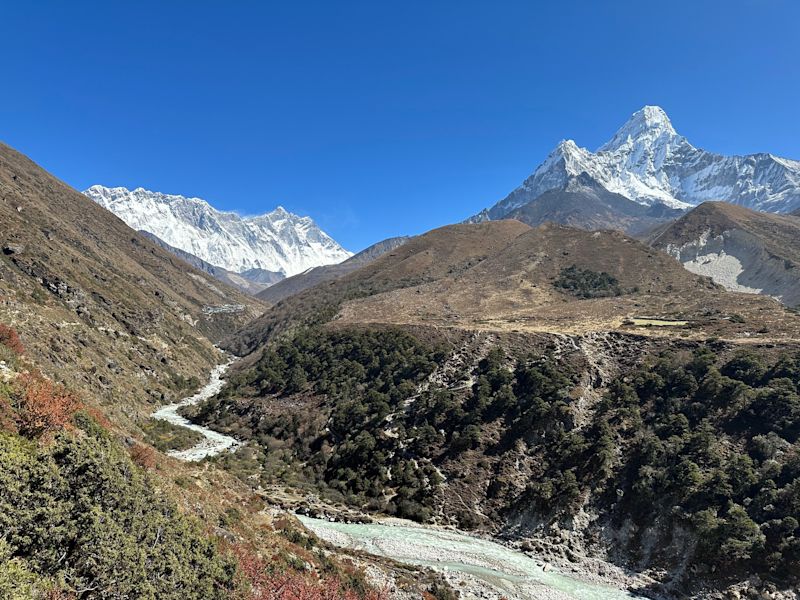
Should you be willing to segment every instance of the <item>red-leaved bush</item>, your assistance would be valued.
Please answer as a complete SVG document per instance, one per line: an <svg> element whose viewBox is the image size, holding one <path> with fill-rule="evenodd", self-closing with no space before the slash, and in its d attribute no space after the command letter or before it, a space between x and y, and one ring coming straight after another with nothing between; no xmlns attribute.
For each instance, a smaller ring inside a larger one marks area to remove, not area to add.
<svg viewBox="0 0 800 600"><path fill-rule="evenodd" d="M47 437L64 428L69 426L76 411L80 409L80 404L75 395L62 385L54 383L39 373L21 373L14 381L14 400L17 424L17 428L20 434L32 438Z"/></svg>
<svg viewBox="0 0 800 600"><path fill-rule="evenodd" d="M149 470L154 468L156 464L156 451L148 445L136 443L131 447L129 449L129 454L134 463L143 468Z"/></svg>
<svg viewBox="0 0 800 600"><path fill-rule="evenodd" d="M85 407L84 411L90 416L103 428L107 430L111 430L113 426L111 422L108 418L103 412L96 408L90 407Z"/></svg>
<svg viewBox="0 0 800 600"><path fill-rule="evenodd" d="M232 547L232 551L238 562L241 572L248 584L247 600L388 600L388 595L385 591L372 590L362 594L347 586L337 577L327 577L322 579L311 573L286 572L282 573L271 573L267 562L245 546L237 545Z"/></svg>
<svg viewBox="0 0 800 600"><path fill-rule="evenodd" d="M0 345L4 345L18 355L22 355L24 352L24 347L17 332L12 328L4 324L0 324Z"/></svg>

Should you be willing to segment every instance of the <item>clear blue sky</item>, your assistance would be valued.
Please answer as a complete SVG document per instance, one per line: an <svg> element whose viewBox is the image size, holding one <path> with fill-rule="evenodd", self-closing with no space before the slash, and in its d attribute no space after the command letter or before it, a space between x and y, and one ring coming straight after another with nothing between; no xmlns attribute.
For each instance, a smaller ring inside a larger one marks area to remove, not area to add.
<svg viewBox="0 0 800 600"><path fill-rule="evenodd" d="M662 105L678 130L696 145L724 153L765 151L800 159L800 2L793 0L746 0L657 2L497 1L310 2L41 0L4 3L0 31L3 58L0 137L79 190L97 182L205 197L218 207L253 214L278 205L311 216L352 251L391 235L415 233L464 218L501 198L531 172L560 138L570 138L593 149L607 139L628 115L645 104Z"/></svg>

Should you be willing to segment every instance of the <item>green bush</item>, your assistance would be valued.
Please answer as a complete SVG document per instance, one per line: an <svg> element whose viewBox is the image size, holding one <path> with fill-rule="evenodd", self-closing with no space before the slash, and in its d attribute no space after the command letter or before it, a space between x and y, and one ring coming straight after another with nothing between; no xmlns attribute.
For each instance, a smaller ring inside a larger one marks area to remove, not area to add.
<svg viewBox="0 0 800 600"><path fill-rule="evenodd" d="M607 272L598 272L580 268L576 264L561 270L558 279L554 282L555 287L563 289L577 297L586 299L618 296L622 295L623 291L617 279Z"/></svg>
<svg viewBox="0 0 800 600"><path fill-rule="evenodd" d="M161 452L165 452L175 450L179 451L190 448L202 441L203 437L200 433L186 428L173 425L165 421L157 419L149 419L142 427L146 441Z"/></svg>
<svg viewBox="0 0 800 600"><path fill-rule="evenodd" d="M51 445L43 446L11 434L0 433L0 530L4 556L0 561L0 583L9 572L34 573L35 577L56 579L81 598L202 599L226 598L233 587L235 564L218 554L212 541L202 533L197 523L182 516L174 504L155 491L146 474L132 463L124 450L103 430L87 417L80 415L78 431L61 433Z"/></svg>

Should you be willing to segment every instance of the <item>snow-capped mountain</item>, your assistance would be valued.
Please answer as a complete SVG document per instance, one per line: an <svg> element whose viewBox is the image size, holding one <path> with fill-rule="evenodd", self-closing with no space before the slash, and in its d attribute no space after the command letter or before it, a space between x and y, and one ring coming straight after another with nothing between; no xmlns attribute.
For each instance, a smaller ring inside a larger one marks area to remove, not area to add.
<svg viewBox="0 0 800 600"><path fill-rule="evenodd" d="M610 139L595 152L580 147L572 140L562 141L523 184L494 206L471 220L499 219L514 210L533 201L546 191L565 188L574 178L584 173L605 189L645 205L661 204L674 208L687 208L709 200L720 200L761 211L781 213L790 212L800 207L800 161L786 159L763 153L744 156L724 156L694 147L687 139L676 132L665 112L658 106L646 106L634 114Z"/></svg>
<svg viewBox="0 0 800 600"><path fill-rule="evenodd" d="M168 244L193 255L213 265L238 273L252 269L281 272L288 277L313 267L341 262L352 255L316 225L310 217L302 217L291 213L280 207L264 215L243 217L235 213L216 210L206 200L156 192L139 188L132 190L122 187L110 188L95 184L84 192L87 196L115 214L134 229L150 232Z"/></svg>

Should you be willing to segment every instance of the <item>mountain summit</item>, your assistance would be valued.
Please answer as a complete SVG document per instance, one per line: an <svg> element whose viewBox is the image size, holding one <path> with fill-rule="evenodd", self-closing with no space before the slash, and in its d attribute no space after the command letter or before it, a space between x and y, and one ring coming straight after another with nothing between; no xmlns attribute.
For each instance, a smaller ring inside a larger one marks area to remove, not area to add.
<svg viewBox="0 0 800 600"><path fill-rule="evenodd" d="M666 113L660 106L646 106L633 114L629 119L615 134L612 139L601 147L599 151L613 151L628 143L641 143L647 140L655 140L665 136L671 138L679 137Z"/></svg>
<svg viewBox="0 0 800 600"><path fill-rule="evenodd" d="M594 152L579 146L572 140L561 141L539 167L522 184L494 206L470 219L474 221L505 218L518 209L536 200L546 192L566 189L575 178L581 176L610 192L646 206L676 209L685 209L710 200L719 200L766 212L786 213L800 208L800 162L762 153L743 156L725 156L697 148L676 131L664 110L656 106L646 106L633 114L611 139Z"/></svg>
<svg viewBox="0 0 800 600"><path fill-rule="evenodd" d="M216 210L206 200L162 193L139 188L132 190L122 187L110 188L95 184L84 192L87 196L119 217L134 229L146 231L156 236L168 244L193 255L212 265L238 273L254 269L277 272L290 276L313 267L341 262L352 255L316 225L312 218L298 216L279 206L271 212L259 216L243 217L235 213Z"/></svg>

